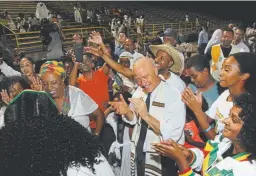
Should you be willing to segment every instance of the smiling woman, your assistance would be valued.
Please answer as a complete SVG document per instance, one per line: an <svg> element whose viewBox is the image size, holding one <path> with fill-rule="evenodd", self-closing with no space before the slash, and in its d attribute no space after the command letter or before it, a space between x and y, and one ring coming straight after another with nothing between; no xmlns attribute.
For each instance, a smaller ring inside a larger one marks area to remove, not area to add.
<svg viewBox="0 0 256 176"><path fill-rule="evenodd" d="M15 70L11 67L6 64L3 60L0 60L0 69L3 74L8 77L9 76L24 76L25 80L26 78L32 88L35 90L40 90L41 88L40 84L39 83L39 78L36 73L35 70L35 64L33 60L33 59L27 57L23 57L20 61L20 69L21 73Z"/></svg>
<svg viewBox="0 0 256 176"><path fill-rule="evenodd" d="M56 103L59 113L64 115L68 115L78 122L90 131L91 131L89 124L89 117L95 118L97 123L96 129L94 134L99 135L102 128L104 122L103 119L104 118L103 113L98 107L98 105L86 94L81 90L75 87L65 85L64 81L66 75L63 64L61 62L53 61L46 61L41 67L40 72L40 76L42 80L42 89L50 94Z"/></svg>
<svg viewBox="0 0 256 176"><path fill-rule="evenodd" d="M181 176L193 176L197 175L191 170L195 168L198 172L201 167L202 169L202 175L212 176L221 175L234 175L232 176L256 175L256 163L255 159L256 143L256 133L255 135L256 122L255 118L256 114L256 103L250 94L246 93L235 98L233 107L231 108L229 118L224 121L225 127L222 135L216 136L216 138L207 142L203 152L197 148L191 149L189 150L181 146L178 146L175 142L171 141L159 144L155 144L155 150L163 155L166 155L174 159L178 165L181 172L178 174Z"/></svg>
<svg viewBox="0 0 256 176"><path fill-rule="evenodd" d="M224 91L219 97L212 105L206 113L202 112L200 98L201 94L194 95L191 89L186 89L181 97L186 104L195 114L200 126L205 133L208 139L213 139L217 134L222 132L224 125L222 121L228 117L230 109L233 105L233 101L235 97L241 94L246 93L250 93L254 98L256 89L255 86L254 81L256 78L256 72L255 68L256 62L256 56L251 53L235 53L237 54L230 55L223 63L220 75L220 85L223 87L228 88L228 90ZM213 121L214 120L216 125L214 130L210 125L209 122Z"/></svg>

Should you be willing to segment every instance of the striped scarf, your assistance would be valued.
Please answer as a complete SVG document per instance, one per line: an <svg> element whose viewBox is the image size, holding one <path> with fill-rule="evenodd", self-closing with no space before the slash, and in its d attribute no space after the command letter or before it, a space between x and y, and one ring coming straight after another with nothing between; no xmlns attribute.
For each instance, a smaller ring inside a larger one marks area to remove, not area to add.
<svg viewBox="0 0 256 176"><path fill-rule="evenodd" d="M68 115L69 111L71 107L70 99L69 92L69 88L67 85L64 89L64 97L62 110L61 114L66 115Z"/></svg>

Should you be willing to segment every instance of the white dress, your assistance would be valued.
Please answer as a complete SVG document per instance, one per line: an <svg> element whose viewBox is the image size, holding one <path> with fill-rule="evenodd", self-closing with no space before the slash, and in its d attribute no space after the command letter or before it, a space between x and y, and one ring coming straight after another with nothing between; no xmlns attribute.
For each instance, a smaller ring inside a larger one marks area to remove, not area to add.
<svg viewBox="0 0 256 176"><path fill-rule="evenodd" d="M36 18L40 20L40 22L43 18L47 18L48 16L49 11L44 3L40 2L39 2L36 7Z"/></svg>
<svg viewBox="0 0 256 176"><path fill-rule="evenodd" d="M89 130L87 131L91 131L89 124L90 123L88 115L94 112L98 107L98 105L85 93L81 90L73 86L69 86L69 92L71 107L69 111L68 116L72 117L74 120L78 122L83 126Z"/></svg>

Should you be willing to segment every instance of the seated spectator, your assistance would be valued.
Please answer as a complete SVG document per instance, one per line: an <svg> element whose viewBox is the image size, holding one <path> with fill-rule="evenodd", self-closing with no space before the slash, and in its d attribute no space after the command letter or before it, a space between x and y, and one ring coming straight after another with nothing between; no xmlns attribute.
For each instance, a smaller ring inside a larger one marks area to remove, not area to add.
<svg viewBox="0 0 256 176"><path fill-rule="evenodd" d="M18 175L35 176L39 175L72 176L78 175L83 176L106 176L114 176L114 175L107 161L102 154L103 149L97 138L92 136L86 129L74 120L69 117L61 115L58 115L58 109L52 99L44 92L30 92L25 91L14 101L7 108L5 118L8 122L1 130L1 139L0 143L1 153L0 170L3 175ZM15 113L11 112L14 108Z"/></svg>
<svg viewBox="0 0 256 176"><path fill-rule="evenodd" d="M197 148L187 149L175 143L174 141L170 140L166 142L159 143L154 145L155 150L162 155L167 156L175 160L179 168L179 176L200 176L191 170L193 169L198 172L201 170L202 175L214 176L219 175L249 176L256 175L256 163L255 159L256 153L256 135L255 131L256 125L255 119L256 113L256 105L250 94L243 94L234 99L234 104L230 111L230 114L228 118L224 120L225 127L222 135L216 136L214 140L209 140L206 145L203 152Z"/></svg>

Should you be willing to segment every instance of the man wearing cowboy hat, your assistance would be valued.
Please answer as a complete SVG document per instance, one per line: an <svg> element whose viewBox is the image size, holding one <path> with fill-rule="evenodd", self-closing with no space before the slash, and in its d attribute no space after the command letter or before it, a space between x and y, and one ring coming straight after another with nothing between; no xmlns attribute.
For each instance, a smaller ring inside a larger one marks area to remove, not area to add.
<svg viewBox="0 0 256 176"><path fill-rule="evenodd" d="M184 59L176 49L170 45L164 44L160 45L150 45L149 47L154 55L155 55L155 60L156 66L158 70L158 73L163 79L176 88L181 92L183 91L185 87L185 83L182 81L180 77L175 74L175 73L180 74L182 73L184 66Z"/></svg>
<svg viewBox="0 0 256 176"><path fill-rule="evenodd" d="M178 36L178 34L176 30L171 28L168 28L164 31L163 36L163 43L167 45L172 45L170 46L176 47ZM177 50L180 56L180 58L181 56L183 60L185 60L184 57L184 55L180 52Z"/></svg>

